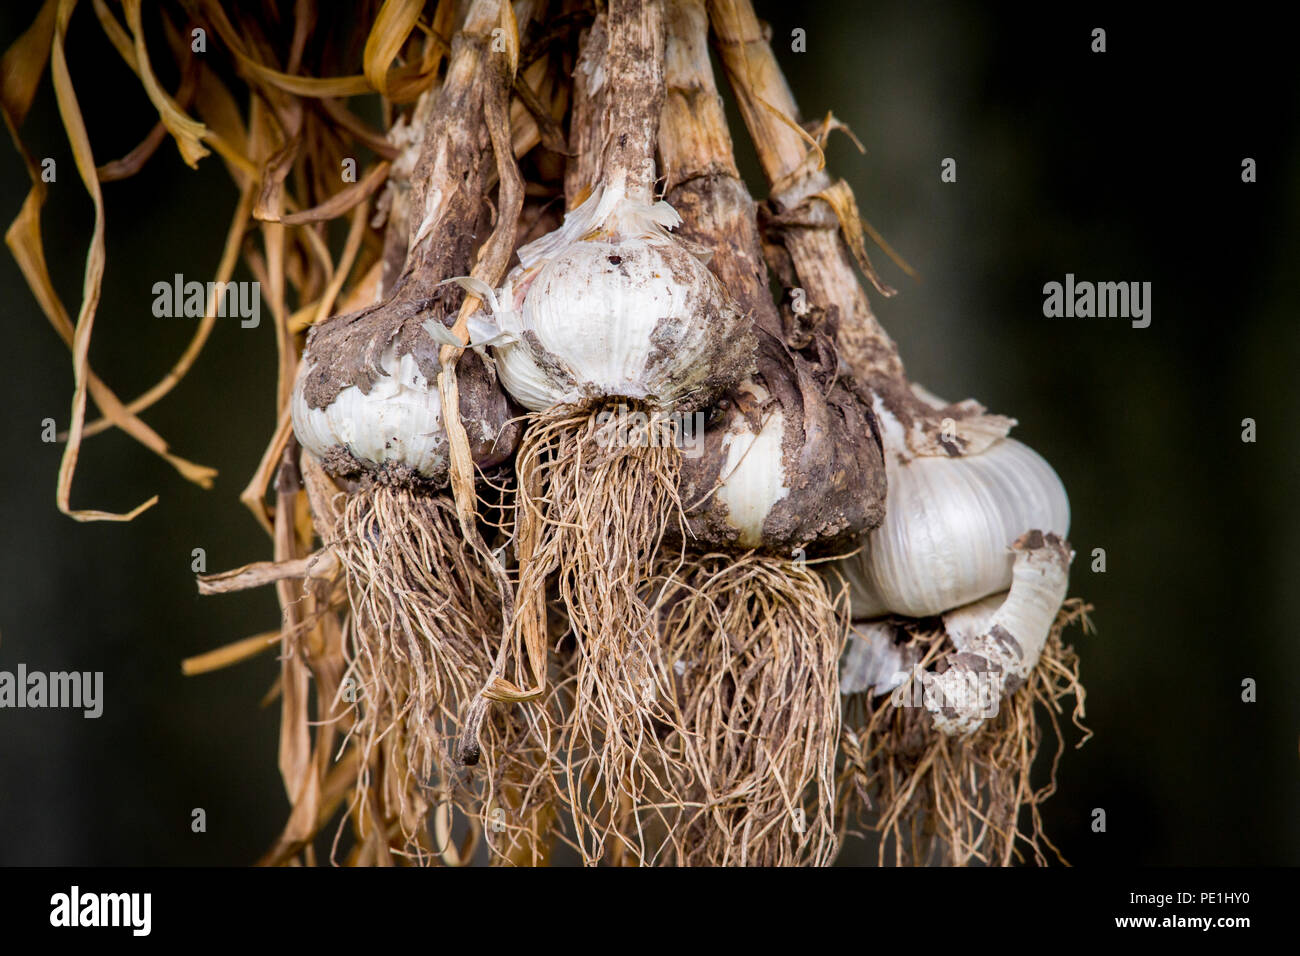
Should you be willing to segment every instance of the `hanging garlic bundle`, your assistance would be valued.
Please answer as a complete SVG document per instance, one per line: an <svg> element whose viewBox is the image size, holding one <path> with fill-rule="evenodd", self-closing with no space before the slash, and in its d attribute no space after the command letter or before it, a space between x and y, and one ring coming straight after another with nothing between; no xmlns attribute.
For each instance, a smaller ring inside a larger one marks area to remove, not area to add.
<svg viewBox="0 0 1300 956"><path fill-rule="evenodd" d="M1071 554L1063 539L1069 521L1068 504L1058 478L1040 457L1006 435L1014 421L987 413L974 401L945 405L908 383L897 349L876 320L855 275L852 256L882 294L893 294L877 278L866 253L860 216L847 183L832 180L800 134L794 101L748 0L716 0L709 6L722 57L773 192L761 218L769 261L785 286L804 290L808 326L832 329L845 367L870 398L884 448L888 490L884 522L862 542L862 551L844 560L828 576L833 582L848 579L851 613L856 620L881 614L932 616L1009 588L995 608L960 615L961 627L923 648L894 643L897 627L860 623L846 663L845 692L884 686L899 668L931 668L925 705L868 709L870 719L843 738L854 790L874 791L878 826L904 844L899 820L920 818L931 834L944 826L958 858L1009 859L1019 807L1036 799L1026 779L1040 736L1033 715L1033 698L1055 701L1078 682L1057 680L1071 671L1066 652L1050 640L1070 615L1062 609ZM1013 694L1015 713L987 723L1004 696ZM830 117L817 131L819 142L836 126ZM1045 646L1055 654L1046 671L1039 660ZM992 823L990 800L1002 801ZM1001 841L991 854L986 841Z"/></svg>
<svg viewBox="0 0 1300 956"><path fill-rule="evenodd" d="M351 791L352 862L465 861L481 831L496 862L540 862L560 836L588 863L828 864L856 811L900 860L946 845L950 861L1007 863L1025 847L1044 860L1038 804L1052 789L1031 783L1043 710L1056 731L1063 697L1084 695L1062 630L1088 609L1065 599L1069 505L1056 473L976 402L945 404L913 384L859 284L854 262L882 295L851 189L827 173L822 148L837 122L803 124L750 0L452 0L376 3L360 70L394 122L386 144L344 102L360 88L349 41L306 0L276 29L238 4L199 4L233 69L199 67L164 11L153 19L174 44L184 92L171 99L154 80L139 3L126 3L126 27L99 3L102 25L141 78L188 163L215 148L241 189L219 275L224 286L242 249L267 291L276 326L278 430L243 498L272 535L275 560L199 579L201 594L275 583L282 613L277 641L245 640L202 656L203 668L229 663L275 643L280 650L280 770L294 810L266 862L313 862L318 833ZM90 266L77 329L77 394L58 495L61 510L86 519L128 517L69 508L68 492L82 435L121 426L201 485L212 474L177 458L135 417L183 376L213 327L214 305L168 378L127 408L85 364L101 271ZM134 174L158 140L97 168L65 69L55 92L98 216L88 263L103 263L101 181ZM709 27L771 192L756 208L740 179L707 49ZM38 216L45 189L32 162L33 190L8 235L23 270L61 334L69 323L48 291ZM39 16L5 61L62 64L69 3ZM380 254L338 317L326 321L354 267L375 252L365 215L387 174L371 230L386 227ZM381 157L359 181L339 189L333 171L365 145ZM21 126L35 86L6 80L8 117ZM351 211L353 222L337 263L326 224ZM224 86L236 74L251 94L243 117ZM83 425L87 388L109 417Z"/></svg>
<svg viewBox="0 0 1300 956"><path fill-rule="evenodd" d="M682 565L665 571L659 614L664 657L674 663L680 746L694 778L686 788L687 805L701 807L668 836L671 863L706 865L828 864L835 856L835 765L840 723L837 663L845 638L844 624L819 577L805 559L805 549L841 547L881 522L885 492L884 468L869 409L837 377L833 343L821 332L794 348L768 289L753 203L739 176L709 60L707 15L701 0L668 0L667 91L659 148L670 200L686 220L679 233L712 251L709 266L752 319L758 344L755 370L720 403L694 454L683 460L679 492L686 509L689 552Z"/></svg>
<svg viewBox="0 0 1300 956"><path fill-rule="evenodd" d="M710 402L752 367L753 339L747 320L692 248L669 233L681 220L668 204L653 202L655 136L663 97L663 17L659 1L615 0L587 33L577 70L572 152L578 157L570 208L560 229L518 250L520 262L491 305L501 340L493 349L502 384L532 415L517 455L518 638L533 661L544 654L547 628L546 590L552 574L577 645L572 710L562 734L573 822L585 861L600 860L620 814L669 806L674 780L661 744L671 686L657 653L653 621L641 595L667 527L680 513L677 486L682 457L673 422ZM516 683L497 681L487 693L505 699L525 697ZM631 437L620 437L620 425L633 420ZM545 673L534 664L533 679L540 685Z"/></svg>
<svg viewBox="0 0 1300 956"><path fill-rule="evenodd" d="M504 6L495 0L475 2L455 40L445 83L415 113L428 115L416 162L400 157L397 170L410 169L410 185L393 184L383 301L311 329L291 398L297 441L349 490L327 544L345 571L351 612L348 666L341 703L356 710L352 733L364 758L357 791L363 797L379 772L385 820L398 815L408 846L425 846L426 788L441 802L440 821L445 830L448 804L478 814L478 795L461 792L456 749L476 694L490 674L505 621L503 598L486 547L473 525L468 530L447 490L453 463L449 424L438 379L449 372L439 352L463 342L449 327L456 318L462 291L445 281L468 272L489 210L485 200L492 174L515 157L497 152L510 78L507 57L490 49ZM458 412L474 467L487 471L508 460L519 438L514 409L497 383L493 366L472 350L454 364ZM513 240L511 180L502 175L498 228L478 252L479 269L500 268ZM489 735L519 736L523 729L488 721ZM404 250L403 265L395 277L392 262Z"/></svg>

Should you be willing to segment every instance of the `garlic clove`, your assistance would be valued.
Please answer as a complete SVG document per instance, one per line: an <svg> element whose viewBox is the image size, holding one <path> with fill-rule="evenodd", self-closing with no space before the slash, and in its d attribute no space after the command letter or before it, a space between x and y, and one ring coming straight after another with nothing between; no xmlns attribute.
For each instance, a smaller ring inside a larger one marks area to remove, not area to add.
<svg viewBox="0 0 1300 956"><path fill-rule="evenodd" d="M920 658L916 648L895 642L897 628L888 622L871 621L854 624L851 629L848 646L841 665L840 693L845 695L870 691L875 696L886 694L909 679Z"/></svg>
<svg viewBox="0 0 1300 956"><path fill-rule="evenodd" d="M1014 568L1011 586L1004 599L976 635L963 634L963 647L949 655L946 671L933 675L933 693L926 696L926 706L931 710L936 728L947 735L964 735L976 731L986 719L996 715L1000 697L1019 688L1037 665L1068 588L1068 573L1073 554L1066 542L1056 535L1033 531L1018 538L1014 545ZM964 624L987 612L983 607L964 618Z"/></svg>

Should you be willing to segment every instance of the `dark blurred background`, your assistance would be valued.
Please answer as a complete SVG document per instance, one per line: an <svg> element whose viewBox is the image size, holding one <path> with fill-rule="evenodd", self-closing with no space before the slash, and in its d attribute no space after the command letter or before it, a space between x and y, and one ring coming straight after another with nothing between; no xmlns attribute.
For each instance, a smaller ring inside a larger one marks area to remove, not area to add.
<svg viewBox="0 0 1300 956"><path fill-rule="evenodd" d="M1073 592L1095 604L1095 634L1071 633L1082 659L1092 742L1067 754L1044 818L1049 835L1075 865L1300 863L1300 644L1292 596L1296 580L1300 339L1297 332L1300 185L1295 64L1284 33L1248 11L1174 20L1072 4L978 10L961 4L835 2L758 5L806 118L834 110L867 148L838 135L827 152L831 171L850 180L865 216L923 276L914 282L874 249L876 265L901 294L876 305L915 379L946 398L972 397L1021 421L1015 434L1054 463L1072 497ZM60 710L0 710L0 864L243 864L258 857L281 827L287 807L276 769L277 707L258 708L278 669L272 654L205 677L182 678L180 659L278 625L272 591L199 599L191 573L192 549L205 548L209 571L269 557L269 541L237 499L273 430L274 341L269 314L255 330L224 319L189 377L144 416L183 456L221 470L213 491L196 489L138 444L114 432L86 440L72 495L75 506L125 511L156 492L162 500L132 524L76 523L56 512L54 492L61 446L41 442L41 420L70 421L71 362L6 252L0 255L5 365L0 381L5 472L0 511L0 669L104 671L105 707L98 721ZM215 270L236 193L214 155L191 172L168 142L139 177L106 186L107 269L90 358L96 371L127 401L153 384L186 346L195 320L153 318L151 285L176 273L206 280ZM71 21L68 60L99 163L126 154L157 118L84 3ZM36 157L55 157L58 175L42 216L52 276L75 315L93 214L67 148L47 76L22 134ZM1140 331L1121 319L1044 319L1042 286L1071 272L1079 279L1152 282L1153 323ZM28 189L23 165L7 143L0 150L0 221L10 222ZM27 26L38 4L0 4L0 48ZM758 172L738 121L732 127L758 194ZM1107 53L1089 52L1094 27L1107 30ZM207 833L191 833L191 810L206 810ZM1257 421L1258 442L1242 443L1242 418ZM957 182L940 182L940 162L956 159ZM1105 548L1107 572L1090 572L1092 549ZM1258 182L1241 182L1244 157L1257 161ZM1093 808L1107 811L1107 833L1091 832ZM1242 702L1243 679L1258 682L1258 702ZM791 50L793 30L806 30L806 52ZM843 860L866 860L859 844Z"/></svg>

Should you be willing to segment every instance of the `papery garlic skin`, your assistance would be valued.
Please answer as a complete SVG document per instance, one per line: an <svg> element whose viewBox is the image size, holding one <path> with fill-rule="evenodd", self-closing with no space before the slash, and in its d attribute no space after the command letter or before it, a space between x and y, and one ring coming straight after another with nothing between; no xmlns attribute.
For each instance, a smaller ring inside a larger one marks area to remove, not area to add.
<svg viewBox="0 0 1300 956"><path fill-rule="evenodd" d="M980 454L953 458L919 457L908 460L886 451L888 497L884 522L868 538L860 553L836 564L849 583L851 614L857 620L893 613L918 618L938 614L1010 587L1013 562L1010 544L1029 529L1067 536L1070 517L1068 498L1059 477L1041 456L1015 439L1002 438Z"/></svg>
<svg viewBox="0 0 1300 956"><path fill-rule="evenodd" d="M665 228L680 221L665 202L646 207L604 190L569 213L562 228L520 250L521 264L501 290L502 310L495 315L500 330L511 338L493 348L501 384L527 409L539 411L601 397L623 397L666 409L703 406L721 389L733 384L752 364L753 337L748 322L713 275L688 246L669 236Z"/></svg>
<svg viewBox="0 0 1300 956"><path fill-rule="evenodd" d="M388 374L377 378L367 394L354 385L343 388L329 405L322 409L310 408L304 395L304 381L312 366L308 357L300 365L291 401L294 432L305 449L321 460L340 446L360 462L372 466L391 464L407 466L426 478L442 481L447 473L449 454L438 388L421 373L414 357L407 353L398 358L391 346L379 361Z"/></svg>

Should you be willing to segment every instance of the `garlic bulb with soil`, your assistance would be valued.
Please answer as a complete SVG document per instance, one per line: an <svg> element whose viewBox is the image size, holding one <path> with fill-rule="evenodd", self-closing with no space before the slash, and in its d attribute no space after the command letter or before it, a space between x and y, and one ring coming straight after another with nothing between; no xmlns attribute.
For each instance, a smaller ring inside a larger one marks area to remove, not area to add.
<svg viewBox="0 0 1300 956"><path fill-rule="evenodd" d="M438 488L447 484L449 450L440 394L436 383L438 342L424 330L412 330L413 350L399 354L397 341L387 347L372 368L355 361L340 369L337 358L316 357L334 355L334 328L345 335L350 316L343 316L314 330L300 364L292 398L293 427L301 444L321 461L327 471L339 477L400 476ZM459 362L460 412L476 466L486 469L506 461L513 451L519 432L509 401L497 385L492 367L477 354L468 351Z"/></svg>
<svg viewBox="0 0 1300 956"><path fill-rule="evenodd" d="M667 577L661 598L660 635L668 658L681 666L674 690L684 729L679 738L697 777L688 797L714 809L706 824L694 820L683 829L681 861L703 865L827 864L835 849L833 767L840 717L835 665L844 644L846 617L806 558L805 549L827 550L843 545L880 523L885 501L884 466L867 407L818 365L779 346L764 332L756 374L735 389L695 457L684 457L679 488L687 519L686 541L690 550ZM743 807L736 807L731 794L746 793ZM755 738L767 743L761 755L753 750ZM750 301L768 292L757 286Z"/></svg>
<svg viewBox="0 0 1300 956"><path fill-rule="evenodd" d="M941 674L925 674L933 699L923 703L934 712L936 725L946 733L964 733L975 728L981 720L997 712L996 695L982 699L967 697L971 673L998 674L998 692L1020 686L1030 675L1065 598L1071 553L1059 536L1033 531L1020 536L1012 545L1013 574L1010 588L942 613L942 628L955 653L950 657L951 666ZM884 694L912 678L921 658L913 645L898 642L900 628L894 618L855 621L841 671L841 692Z"/></svg>
<svg viewBox="0 0 1300 956"><path fill-rule="evenodd" d="M710 0L708 12L722 60L772 193L759 214L768 262L785 288L802 288L807 309L794 328L831 327L842 366L870 396L884 447L889 484L884 525L864 538L865 549L829 572L828 583L857 579L853 616L874 617L899 609L935 615L990 591L1006 591L1004 622L1018 621L1019 635L997 621L979 636L991 643L987 654L963 654L928 620L891 617L884 622L930 632L919 664L960 677L991 673L1007 697L997 719L966 722L961 715L876 703L866 694L848 693L842 749L852 786L848 802L861 795L862 825L879 830L882 864L891 842L899 863L919 849L923 860L933 833L952 848L954 860L1006 863L1027 843L1041 861L1039 815L1029 835L1020 830L1019 813L1051 790L1031 784L1028 776L1042 730L1034 715L1036 701L1047 700L1055 729L1060 697L1073 693L1083 703L1072 654L1050 635L1082 614L1081 605L1060 609L1054 623L1044 626L1045 614L1033 612L1064 596L1071 554L1063 539L1069 509L1057 478L1036 456L1005 438L1014 421L987 413L975 401L943 404L910 384L896 346L879 323L860 283L854 261L884 296L893 294L877 278L867 255L866 231L850 187L832 176L817 145L837 126L830 115L820 124L804 123L772 48L769 28L758 19L749 0ZM911 517L895 504L915 472L946 466L961 470L995 447L993 464L1020 459L1006 486L1010 498L990 499L976 468L957 477L970 506L950 511L942 520L916 521L916 510L942 517L946 499L931 494L918 501ZM846 691L857 686L877 655L861 653L846 673ZM1002 523L1024 496L1034 504L1018 521ZM882 667L908 660L883 648ZM952 547L961 537L980 557ZM1030 688L1010 695L1026 671ZM904 542L891 555L889 540Z"/></svg>
<svg viewBox="0 0 1300 956"><path fill-rule="evenodd" d="M438 803L444 824L453 809L470 817L486 816L488 796L536 769L519 714L485 712L478 692L490 677L508 620L509 584L484 536L493 534L491 514L481 523L447 491L452 465L471 476L456 489L474 497L473 466L486 471L509 460L522 429L474 327L468 344L454 325L466 310L463 290L449 281L468 272L499 282L514 238L522 183L514 197L507 108L514 67L496 40L509 6L496 0L472 0L452 46L444 81L417 105L393 186L385 247L382 300L311 327L294 385L290 409L297 440L347 492L323 494L329 508L324 545L342 568L347 597L345 684L354 692L331 702L336 718L349 711L348 740L358 754L357 796L361 819L375 822L419 858L432 842L426 828L430 804ZM467 438L468 456L453 455L453 435L460 438L443 395L456 394L455 415ZM527 817L543 799L535 787L515 811ZM486 508L509 508L505 494L488 485ZM478 772L463 767L479 758L488 758Z"/></svg>
<svg viewBox="0 0 1300 956"><path fill-rule="evenodd" d="M496 294L481 290L495 325L492 349L502 384L531 414L518 451L515 549L519 563L515 631L516 656L543 661L553 641L547 595L553 588L575 641L570 688L574 701L555 737L569 758L559 790L566 795L576 842L585 862L597 862L629 813L637 818L630 837L614 836L620 847L642 853L644 826L673 826L664 815L684 801L677 788L690 774L666 743L676 723L666 703L672 699L672 675L658 652L654 616L645 599L668 528L683 521L677 483L684 456L675 436L673 416L707 406L753 368L754 339L748 319L693 249L668 231L681 221L669 204L654 201L655 145L663 96L664 13L659 0L612 0L584 37L575 74L573 141L579 143L566 216L560 228L518 250L520 262ZM535 687L494 679L484 694L506 701L541 696L546 678L545 664L533 668ZM644 441L621 441L608 426L610 416L645 416Z"/></svg>
<svg viewBox="0 0 1300 956"><path fill-rule="evenodd" d="M843 546L880 524L885 515L886 473L868 409L840 383L834 383L804 358L765 348L759 359L760 372L741 384L723 407L719 424L707 430L699 454L684 461L680 486L691 538L698 546L765 550L788 558L811 546L823 551Z"/></svg>
<svg viewBox="0 0 1300 956"><path fill-rule="evenodd" d="M354 714L348 734L363 758L357 785L360 800L374 776L390 778L382 812L396 814L402 839L417 856L431 801L474 817L480 813L482 780L460 770L459 745L471 703L491 669L504 615L495 580L475 546L466 540L448 491L449 446L435 378L437 341L414 320L404 323L380 306L360 315L342 316L313 330L296 378L291 407L294 431L302 447L349 492L328 502L333 524L323 533L324 547L342 567L347 599L345 698L327 703ZM477 464L486 469L509 458L519 433L509 400L496 384L490 364L469 351L458 362L460 414ZM517 741L523 732L508 715L495 715L481 733L490 742ZM379 360L370 363L350 334L355 328L371 331ZM492 746L484 778L495 776L496 746Z"/></svg>
<svg viewBox="0 0 1300 956"><path fill-rule="evenodd" d="M294 431L303 447L325 463L328 471L358 472L368 463L373 469L399 464L439 483L445 478L448 460L445 432L441 420L441 402L436 389L431 389L412 356L404 355L399 361L391 349L381 360L381 365L393 370L375 382L368 393L353 384L344 389L323 409L309 407L302 384L313 366L303 361L292 401Z"/></svg>

